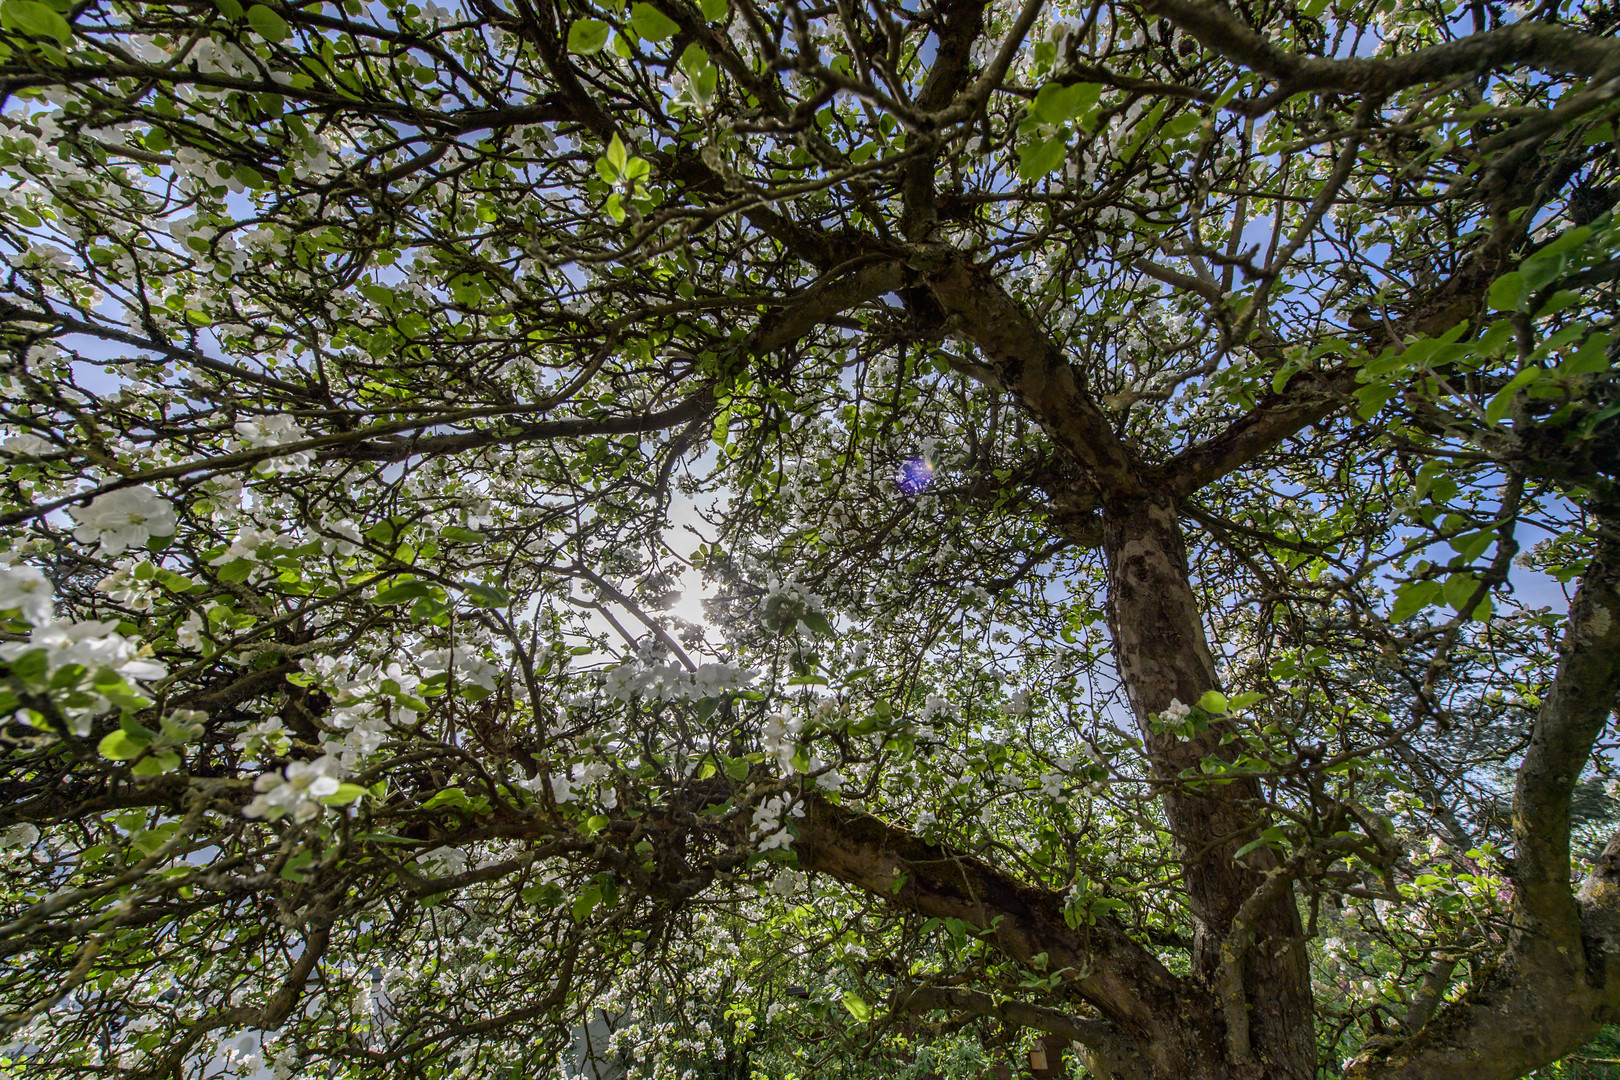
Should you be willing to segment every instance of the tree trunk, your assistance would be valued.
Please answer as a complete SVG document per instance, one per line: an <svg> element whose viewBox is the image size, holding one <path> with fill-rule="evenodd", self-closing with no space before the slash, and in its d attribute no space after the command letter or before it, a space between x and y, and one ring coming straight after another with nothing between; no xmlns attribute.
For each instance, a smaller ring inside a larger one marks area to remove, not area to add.
<svg viewBox="0 0 1620 1080"><path fill-rule="evenodd" d="M1104 546L1109 578L1109 616L1115 655L1156 779L1165 782L1161 802L1182 863L1187 897L1195 927L1194 975L1217 996L1224 978L1235 981L1223 997L1225 1036L1208 1052L1223 1055L1229 1076L1307 1080L1315 1075L1316 1061L1311 984L1302 925L1291 886L1274 884L1275 896L1260 905L1249 928L1238 927L1240 910L1278 867L1272 851L1262 847L1237 860L1234 853L1264 825L1258 784L1248 778L1190 791L1176 779L1208 756L1222 754L1220 724L1191 740L1153 732L1150 720L1177 700L1191 705L1218 683L1199 608L1190 583L1185 547L1172 498L1156 492L1104 501Z"/></svg>

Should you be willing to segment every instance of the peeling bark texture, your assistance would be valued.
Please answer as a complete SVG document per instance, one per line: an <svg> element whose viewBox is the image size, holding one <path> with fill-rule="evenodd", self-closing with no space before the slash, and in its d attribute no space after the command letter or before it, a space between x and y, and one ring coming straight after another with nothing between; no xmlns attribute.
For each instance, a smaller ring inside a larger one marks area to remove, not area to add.
<svg viewBox="0 0 1620 1080"><path fill-rule="evenodd" d="M1289 94L1318 90L1336 90L1363 93L1388 93L1455 75L1497 68L1522 68L1596 78L1611 76L1620 68L1620 43L1537 21L1526 20L1456 41L1429 46L1393 58L1332 58L1300 57L1278 48L1248 25L1227 5L1209 0L1153 0L1144 7L1173 19L1178 26L1208 46L1241 63L1272 75Z"/></svg>
<svg viewBox="0 0 1620 1080"><path fill-rule="evenodd" d="M1601 530L1598 548L1572 604L1556 679L1540 710L1516 782L1513 813L1515 844L1515 912L1527 927L1535 927L1567 947L1575 947L1580 936L1576 902L1569 892L1570 870L1569 832L1571 799L1574 787L1620 691L1620 537L1612 523Z"/></svg>

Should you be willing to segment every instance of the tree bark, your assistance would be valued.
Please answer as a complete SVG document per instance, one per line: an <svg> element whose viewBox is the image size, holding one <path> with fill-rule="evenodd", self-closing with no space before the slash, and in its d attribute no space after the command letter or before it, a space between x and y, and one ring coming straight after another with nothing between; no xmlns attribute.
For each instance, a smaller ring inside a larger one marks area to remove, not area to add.
<svg viewBox="0 0 1620 1080"><path fill-rule="evenodd" d="M1262 846L1239 860L1235 853L1264 824L1259 788L1251 778L1192 788L1179 779L1210 756L1221 754L1219 722L1192 740L1154 731L1150 720L1177 700L1191 705L1218 683L1197 600L1190 584L1185 548L1173 499L1155 492L1139 498L1115 498L1104 502L1104 551L1108 564L1110 625L1117 661L1156 779L1162 783L1162 806L1180 855L1195 932L1194 970L1206 987L1218 986L1226 966L1238 970L1240 993L1224 1002L1225 1049L1232 1075L1307 1080L1316 1074L1312 992L1303 929L1290 884L1273 882L1257 906L1251 928L1236 925L1246 901L1266 887L1269 872L1279 872L1274 854Z"/></svg>
<svg viewBox="0 0 1620 1080"><path fill-rule="evenodd" d="M1016 300L989 273L954 256L935 257L925 269L935 298L985 357L996 382L1011 393L1075 463L1079 492L1102 508L1102 545L1108 568L1108 608L1114 652L1179 853L1195 933L1192 996L1221 1002L1216 1010L1184 1008L1184 1023L1203 1026L1195 1050L1176 1065L1161 1047L1150 1058L1163 1075L1311 1080L1317 1065L1308 953L1291 883L1282 878L1273 852L1263 847L1238 860L1235 853L1265 825L1260 791L1253 779L1190 787L1180 777L1221 751L1219 725L1191 741L1153 732L1150 720L1177 699L1191 705L1218 683L1178 524L1178 488L1148 470L1093 399L1083 377Z"/></svg>
<svg viewBox="0 0 1620 1080"><path fill-rule="evenodd" d="M1600 520L1598 544L1571 606L1556 676L1538 711L1514 793L1513 929L1506 948L1489 975L1434 1015L1420 1031L1405 1040L1369 1048L1345 1073L1353 1080L1510 1080L1575 1050L1620 1016L1620 834L1615 835L1578 892L1572 890L1569 839L1571 794L1620 696L1620 530L1613 520Z"/></svg>

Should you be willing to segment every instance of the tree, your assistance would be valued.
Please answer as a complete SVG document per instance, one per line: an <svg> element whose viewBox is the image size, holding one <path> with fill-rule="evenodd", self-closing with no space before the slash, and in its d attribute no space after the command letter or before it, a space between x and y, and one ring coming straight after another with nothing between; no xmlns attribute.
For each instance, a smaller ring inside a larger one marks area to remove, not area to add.
<svg viewBox="0 0 1620 1080"><path fill-rule="evenodd" d="M773 1037L831 1039L807 1061L827 1073L1028 1029L1071 1038L1092 1076L1128 1078L1517 1077L1588 1042L1620 1009L1620 834L1605 847L1608 726L1620 687L1620 448L1614 338L1620 50L1613 5L1172 0L774 4L759 0L403 3L5 0L0 9L4 385L4 876L0 1026L36 1075L192 1076L243 1031L267 1031L279 1075L520 1076L556 1061L572 1023L598 1003L638 1000L638 1061L739 1065ZM674 601L700 578L712 597L701 619ZM1521 594L1556 579L1569 600Z"/></svg>

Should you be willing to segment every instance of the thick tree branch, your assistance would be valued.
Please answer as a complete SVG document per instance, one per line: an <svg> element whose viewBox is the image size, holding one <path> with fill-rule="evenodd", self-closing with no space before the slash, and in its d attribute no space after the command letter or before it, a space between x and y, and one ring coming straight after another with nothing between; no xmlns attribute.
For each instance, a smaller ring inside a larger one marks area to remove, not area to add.
<svg viewBox="0 0 1620 1080"><path fill-rule="evenodd" d="M1013 1000L999 1000L989 994L961 987L925 987L915 988L898 1000L895 1009L913 1012L947 1010L991 1018L1008 1025L1035 1029L1060 1036L1081 1047L1087 1068L1098 1077L1122 1080L1143 1080L1150 1075L1145 1064L1130 1044L1107 1022L1075 1016L1064 1011Z"/></svg>
<svg viewBox="0 0 1620 1080"><path fill-rule="evenodd" d="M1244 22L1234 10L1213 0L1146 0L1142 7L1167 18L1208 47L1241 64L1277 79L1284 93L1335 91L1382 96L1416 85L1484 71L1529 67L1543 72L1597 78L1620 74L1620 42L1541 22L1525 21L1390 58L1329 59L1304 56L1279 48Z"/></svg>
<svg viewBox="0 0 1620 1080"><path fill-rule="evenodd" d="M999 384L1013 394L1057 444L1075 460L1099 487L1122 495L1141 490L1136 460L1085 387L1082 375L1016 300L984 269L972 265L962 256L940 250L921 255L927 281L944 311L955 320L960 334L977 346L990 363Z"/></svg>
<svg viewBox="0 0 1620 1080"><path fill-rule="evenodd" d="M795 848L802 866L870 892L894 906L939 918L957 918L986 931L1003 953L1026 964L1044 952L1049 969L1066 973L1069 987L1135 1043L1150 1060L1171 1061L1183 1035L1174 1020L1185 1008L1183 983L1112 921L1099 918L1094 925L1071 929L1064 920L1061 896L1017 881L981 860L937 846L870 816L846 810L818 797L811 797Z"/></svg>
<svg viewBox="0 0 1620 1080"><path fill-rule="evenodd" d="M1620 1014L1620 836L1611 842L1578 894L1571 894L1569 838L1571 793L1620 694L1620 533L1608 519L1601 524L1595 553L1573 601L1555 681L1543 700L1517 780L1514 799L1514 932L1502 958L1482 983L1439 1012L1416 1034L1395 1044L1371 1048L1346 1074L1352 1080L1510 1080L1574 1050Z"/></svg>
<svg viewBox="0 0 1620 1080"><path fill-rule="evenodd" d="M1573 790L1620 694L1620 524L1602 520L1595 553L1572 603L1556 678L1537 715L1530 743L1517 777L1513 806L1515 909L1521 919L1569 947L1579 947L1579 922L1574 898L1570 892L1570 807Z"/></svg>

